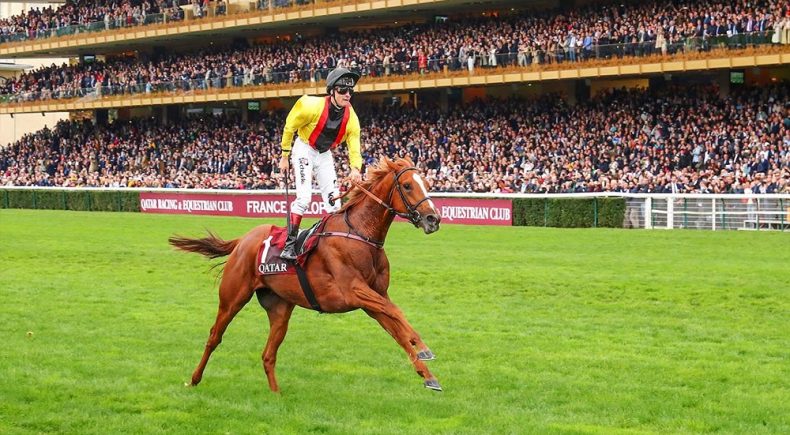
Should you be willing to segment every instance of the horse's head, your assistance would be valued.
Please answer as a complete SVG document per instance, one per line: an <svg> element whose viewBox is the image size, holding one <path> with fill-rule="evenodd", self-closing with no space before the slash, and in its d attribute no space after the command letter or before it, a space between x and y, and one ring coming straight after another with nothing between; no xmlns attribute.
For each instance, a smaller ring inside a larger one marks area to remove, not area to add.
<svg viewBox="0 0 790 435"><path fill-rule="evenodd" d="M441 218L428 194L428 186L420 172L409 159L398 159L394 161L384 157L377 164L369 166L367 170L366 179L352 195L343 208L348 209L358 203L368 195L385 208L392 214L408 220L417 227L421 227L427 235L438 230Z"/></svg>
<svg viewBox="0 0 790 435"><path fill-rule="evenodd" d="M441 217L428 193L428 186L426 181L410 159L397 159L389 164L392 174L392 185L390 193L390 205L399 216L408 220L417 227L421 227L427 235L439 229Z"/></svg>

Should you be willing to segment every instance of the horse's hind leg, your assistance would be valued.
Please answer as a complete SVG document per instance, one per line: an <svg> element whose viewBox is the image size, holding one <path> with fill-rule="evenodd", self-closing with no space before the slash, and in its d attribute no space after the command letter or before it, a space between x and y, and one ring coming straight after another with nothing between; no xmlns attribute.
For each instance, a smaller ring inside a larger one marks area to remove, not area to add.
<svg viewBox="0 0 790 435"><path fill-rule="evenodd" d="M267 311L270 325L270 330L268 339L262 355L263 366L266 374L270 389L274 392L278 392L279 388L276 379L275 372L276 358L278 349L284 339L287 332L289 320L294 308L294 304L287 302L272 292L269 292L262 298L261 303Z"/></svg>
<svg viewBox="0 0 790 435"><path fill-rule="evenodd" d="M241 282L240 275L234 274L226 267L220 286L219 296L220 300L216 320L210 331L210 334L202 357L200 362L192 375L191 384L193 386L197 385L201 380L208 361L211 354L222 341L222 337L227 327L236 315L250 300L254 292L253 287L247 282Z"/></svg>

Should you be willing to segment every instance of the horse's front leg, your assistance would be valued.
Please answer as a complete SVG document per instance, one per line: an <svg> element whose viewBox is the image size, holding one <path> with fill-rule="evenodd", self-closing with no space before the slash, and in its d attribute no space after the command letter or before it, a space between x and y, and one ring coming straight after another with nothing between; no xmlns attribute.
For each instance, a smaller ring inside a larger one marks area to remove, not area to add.
<svg viewBox="0 0 790 435"><path fill-rule="evenodd" d="M438 391L442 391L440 384L424 362L420 359L411 342L413 329L397 306L371 289L364 287L357 287L354 292L360 307L364 309L368 315L377 320L382 327L398 342L408 355L418 374L424 378L425 387Z"/></svg>
<svg viewBox="0 0 790 435"><path fill-rule="evenodd" d="M423 361L428 361L436 359L435 355L422 340L416 330L407 323L409 329L407 332L410 342L416 349L418 358ZM397 311L401 317L405 318L401 310L385 295L386 300L392 305L393 309ZM392 323L395 321L385 316L382 320ZM393 328L382 325L388 332Z"/></svg>

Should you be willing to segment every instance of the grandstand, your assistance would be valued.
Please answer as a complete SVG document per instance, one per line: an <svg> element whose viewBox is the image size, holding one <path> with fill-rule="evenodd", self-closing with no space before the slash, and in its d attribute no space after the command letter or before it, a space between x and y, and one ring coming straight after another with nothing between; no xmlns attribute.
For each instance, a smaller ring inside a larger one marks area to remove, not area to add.
<svg viewBox="0 0 790 435"><path fill-rule="evenodd" d="M703 433L790 434L790 0L0 0L0 300L4 349L0 358L0 433L323 433L336 434ZM356 146L356 122L350 112L302 95L326 95L326 77L340 65L361 74L355 86L345 80L331 88L336 102L350 98L361 127L362 175L350 167L347 145L332 150L338 178L333 180L326 155L297 142L289 166L282 158L282 136L291 108L301 101L293 119L323 119L298 131L315 146L345 137ZM328 190L306 188L307 161L325 186L338 181L341 199L330 204ZM311 251L289 260L294 240Z"/></svg>
<svg viewBox="0 0 790 435"><path fill-rule="evenodd" d="M682 194L783 193L790 191L790 11L785 2L707 1L639 2L575 1L264 1L66 1L63 5L1 17L0 55L21 63L28 58L62 56L69 61L18 71L4 71L0 87L0 184L25 186L274 189L284 187L276 162L284 113L302 93L321 94L326 74L337 65L357 69L363 76L354 101L362 123L366 160L373 161L382 155L408 155L427 173L435 191L500 194L606 192ZM68 113L57 123L39 114Z"/></svg>

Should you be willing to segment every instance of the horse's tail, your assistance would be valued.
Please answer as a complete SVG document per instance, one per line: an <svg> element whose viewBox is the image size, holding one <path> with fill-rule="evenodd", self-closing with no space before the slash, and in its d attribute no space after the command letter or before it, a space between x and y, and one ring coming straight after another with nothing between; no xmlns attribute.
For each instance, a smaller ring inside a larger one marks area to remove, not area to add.
<svg viewBox="0 0 790 435"><path fill-rule="evenodd" d="M185 251L198 253L213 259L228 255L234 250L240 239L236 239L227 241L220 238L210 231L206 238L192 239L179 236L173 236L168 239L169 243L176 248Z"/></svg>

